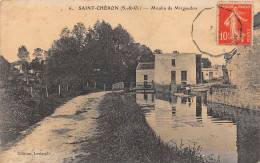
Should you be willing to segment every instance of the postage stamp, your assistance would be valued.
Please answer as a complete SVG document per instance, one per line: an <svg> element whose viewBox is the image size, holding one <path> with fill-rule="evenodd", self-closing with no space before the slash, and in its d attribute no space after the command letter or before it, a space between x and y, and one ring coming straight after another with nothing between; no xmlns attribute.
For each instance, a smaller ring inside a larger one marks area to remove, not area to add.
<svg viewBox="0 0 260 163"><path fill-rule="evenodd" d="M229 2L225 1L224 3L223 1L218 3L218 21L217 41L218 45L252 45L253 27L253 3L251 2Z"/></svg>

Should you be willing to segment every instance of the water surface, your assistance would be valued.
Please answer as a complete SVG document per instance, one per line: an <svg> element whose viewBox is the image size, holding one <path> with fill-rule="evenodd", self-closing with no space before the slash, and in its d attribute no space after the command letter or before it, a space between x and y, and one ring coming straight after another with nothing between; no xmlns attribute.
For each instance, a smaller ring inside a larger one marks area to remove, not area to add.
<svg viewBox="0 0 260 163"><path fill-rule="evenodd" d="M240 162L238 163L250 162L254 163L259 161L259 112L246 110L218 104L211 103L207 103L206 95L190 97L181 97L165 95L144 94L136 94L136 102L142 106L145 111L146 118L149 124L162 139L165 142L170 142L179 145L182 143L186 146L193 146L194 144L201 146L203 154L207 156L213 154L214 159L219 157L221 162Z"/></svg>

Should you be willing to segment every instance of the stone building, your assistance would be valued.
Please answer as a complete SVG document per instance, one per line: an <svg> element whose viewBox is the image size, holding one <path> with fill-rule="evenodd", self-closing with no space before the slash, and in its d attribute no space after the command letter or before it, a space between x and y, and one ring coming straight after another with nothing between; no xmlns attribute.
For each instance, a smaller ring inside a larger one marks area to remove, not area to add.
<svg viewBox="0 0 260 163"><path fill-rule="evenodd" d="M154 65L156 65L152 62L147 62L149 63L139 63L136 69L136 89L143 89L145 86L146 83L146 87L152 87L152 83L154 82Z"/></svg>
<svg viewBox="0 0 260 163"><path fill-rule="evenodd" d="M259 65L260 57L260 16L260 12L255 16L254 21L253 41L253 45L247 46L238 45L236 48L238 53L232 57L229 61L226 66L228 71L229 81L233 87L225 88L216 88L212 89L211 94L208 93L208 101L216 103L220 103L232 106L243 108L258 110L260 109L260 63Z"/></svg>
<svg viewBox="0 0 260 163"><path fill-rule="evenodd" d="M233 56L233 57L230 62L231 63L227 63L227 69L228 69L230 84L235 85L239 88L244 89L249 89L253 91L256 89L259 89L260 83L260 63L259 65L260 57L260 27L254 29L253 34L254 32L253 39L253 45L251 46L237 46L237 55Z"/></svg>
<svg viewBox="0 0 260 163"><path fill-rule="evenodd" d="M173 53L155 54L155 72L154 79L155 83L160 85L181 84L188 84L193 85L201 83L201 55L192 53L181 53L175 52Z"/></svg>
<svg viewBox="0 0 260 163"><path fill-rule="evenodd" d="M175 52L171 53L155 54L155 63L139 63L136 70L136 88L142 87L147 81L147 83L155 86L156 91L167 93L172 92L172 87L176 87L176 86L181 84L188 85L194 85L202 83L201 66L201 55L192 53L182 53Z"/></svg>
<svg viewBox="0 0 260 163"><path fill-rule="evenodd" d="M217 65L210 68L202 68L202 73L203 79L207 81L208 80L222 78L223 76L222 66L221 65Z"/></svg>

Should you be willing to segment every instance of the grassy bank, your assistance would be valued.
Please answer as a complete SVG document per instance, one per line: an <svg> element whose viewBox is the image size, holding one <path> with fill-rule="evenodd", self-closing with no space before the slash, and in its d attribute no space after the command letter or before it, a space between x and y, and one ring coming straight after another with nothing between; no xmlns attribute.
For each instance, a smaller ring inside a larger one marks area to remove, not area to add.
<svg viewBox="0 0 260 163"><path fill-rule="evenodd" d="M40 121L45 117L50 115L54 112L56 108L67 101L74 96L62 96L64 97L52 95L48 98L44 97L31 97L27 90L10 87L8 88L1 88L1 93L0 116L0 131L1 145L4 145L9 142L12 141L21 135L20 132L28 128L36 123Z"/></svg>
<svg viewBox="0 0 260 163"><path fill-rule="evenodd" d="M150 127L147 123L144 114L140 106L136 104L134 98L130 96L123 96L123 94L117 93L110 94L107 94L99 106L100 117L97 120L99 134L93 138L89 139L87 144L83 149L89 154L86 156L77 156L81 161L88 162L193 162L208 162L199 154L200 148L192 147L185 147L179 146L171 147L163 142ZM210 160L210 162L214 162L214 160Z"/></svg>

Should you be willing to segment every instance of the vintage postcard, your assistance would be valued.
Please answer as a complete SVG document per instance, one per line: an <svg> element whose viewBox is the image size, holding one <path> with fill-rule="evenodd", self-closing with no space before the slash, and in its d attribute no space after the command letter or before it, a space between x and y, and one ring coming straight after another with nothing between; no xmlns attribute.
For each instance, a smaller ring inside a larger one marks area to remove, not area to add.
<svg viewBox="0 0 260 163"><path fill-rule="evenodd" d="M112 0L1 0L0 5L0 163L102 163L106 162L117 163L141 163L145 162L158 163L209 163L260 163L260 157L260 52L260 0L161 0L126 0L122 1Z"/></svg>

